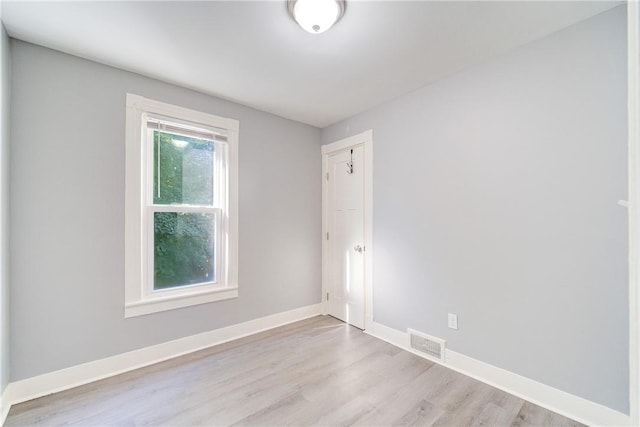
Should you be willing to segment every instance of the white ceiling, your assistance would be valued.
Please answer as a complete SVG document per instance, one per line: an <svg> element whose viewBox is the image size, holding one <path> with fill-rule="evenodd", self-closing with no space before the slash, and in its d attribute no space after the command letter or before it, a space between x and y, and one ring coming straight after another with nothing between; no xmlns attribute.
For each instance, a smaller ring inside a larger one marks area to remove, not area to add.
<svg viewBox="0 0 640 427"><path fill-rule="evenodd" d="M394 1L348 1L345 16L331 30L318 36L305 33L288 17L285 0L275 1L142 1L2 2L2 19L10 36L186 87L319 127L324 127L397 97L477 63L539 38L616 6L622 2L571 1L567 2L480 1L476 2Z"/></svg>

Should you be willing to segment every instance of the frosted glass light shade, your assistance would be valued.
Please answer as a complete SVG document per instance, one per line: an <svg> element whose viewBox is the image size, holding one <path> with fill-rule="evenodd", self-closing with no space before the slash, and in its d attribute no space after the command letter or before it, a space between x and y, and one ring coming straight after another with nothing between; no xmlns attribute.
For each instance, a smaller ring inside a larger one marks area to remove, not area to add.
<svg viewBox="0 0 640 427"><path fill-rule="evenodd" d="M288 8L289 12L296 22L306 31L313 34L318 34L324 32L330 28L341 18L344 13L345 5L344 0L288 0Z"/></svg>

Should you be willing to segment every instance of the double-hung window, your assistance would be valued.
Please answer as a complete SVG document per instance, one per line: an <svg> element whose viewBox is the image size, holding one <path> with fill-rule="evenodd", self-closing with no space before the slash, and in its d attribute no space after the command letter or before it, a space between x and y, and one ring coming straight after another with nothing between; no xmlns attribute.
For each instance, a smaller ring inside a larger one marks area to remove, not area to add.
<svg viewBox="0 0 640 427"><path fill-rule="evenodd" d="M238 293L237 288L237 164L238 124L236 120L223 118L128 94L127 98L125 258L125 316L129 317L235 297Z"/></svg>

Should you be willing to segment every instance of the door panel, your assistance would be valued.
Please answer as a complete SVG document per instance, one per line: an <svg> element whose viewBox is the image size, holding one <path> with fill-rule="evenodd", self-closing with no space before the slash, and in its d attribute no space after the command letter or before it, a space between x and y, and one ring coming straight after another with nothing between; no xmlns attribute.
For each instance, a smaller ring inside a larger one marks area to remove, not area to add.
<svg viewBox="0 0 640 427"><path fill-rule="evenodd" d="M362 145L328 156L329 182L327 196L327 206L329 239L328 246L328 313L359 328L364 328L364 249L357 249L364 247L364 183L363 158L364 150Z"/></svg>

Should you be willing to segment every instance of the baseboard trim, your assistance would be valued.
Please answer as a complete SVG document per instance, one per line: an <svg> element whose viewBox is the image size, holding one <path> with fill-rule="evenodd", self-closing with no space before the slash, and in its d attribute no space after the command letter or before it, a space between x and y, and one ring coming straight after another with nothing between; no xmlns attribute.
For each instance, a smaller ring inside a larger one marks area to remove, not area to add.
<svg viewBox="0 0 640 427"><path fill-rule="evenodd" d="M530 402L587 425L598 426L631 426L630 416L599 404L552 387L511 372L447 349L445 355L445 364L429 358L435 362ZM415 351L409 347L409 339L407 333L374 322L372 328L365 332L375 337L422 357L421 353Z"/></svg>
<svg viewBox="0 0 640 427"><path fill-rule="evenodd" d="M220 344L281 326L321 314L321 304L312 305L264 317L195 335L190 336L140 349L48 373L18 381L9 383L2 398L2 403L7 406L7 413L12 405L89 383L177 357ZM3 416L6 411L3 406Z"/></svg>

